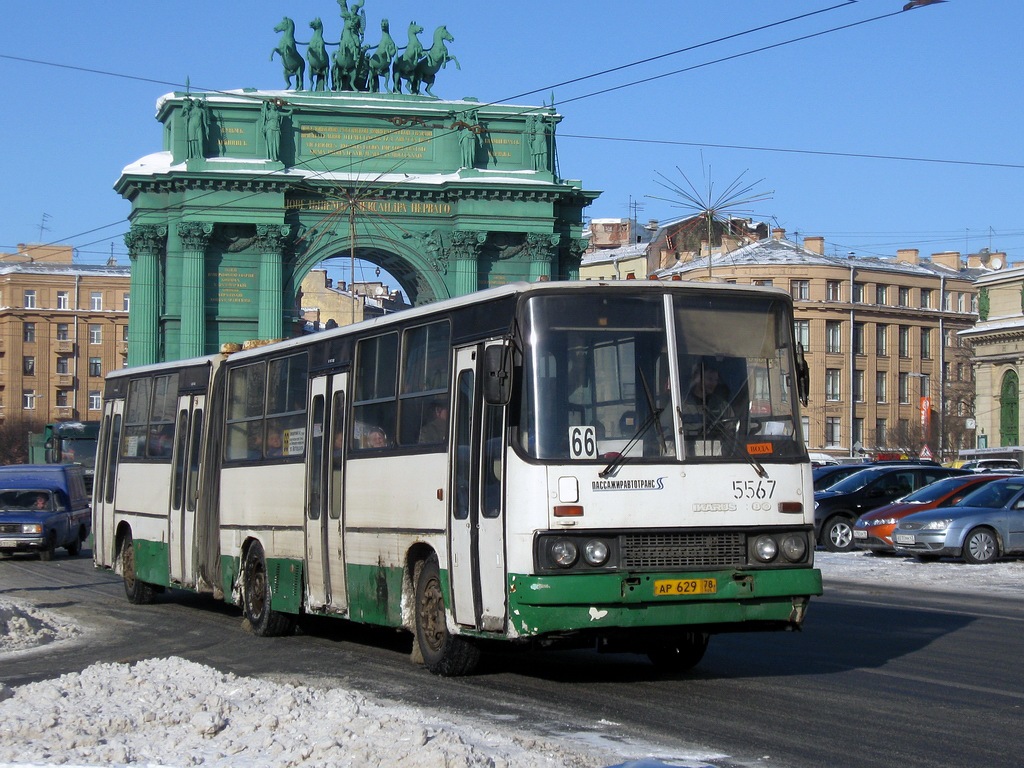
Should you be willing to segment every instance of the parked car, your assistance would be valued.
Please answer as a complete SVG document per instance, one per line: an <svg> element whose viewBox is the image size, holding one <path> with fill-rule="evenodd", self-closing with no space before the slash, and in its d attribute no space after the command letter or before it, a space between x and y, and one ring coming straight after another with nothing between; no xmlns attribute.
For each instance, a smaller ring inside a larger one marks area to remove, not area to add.
<svg viewBox="0 0 1024 768"><path fill-rule="evenodd" d="M0 467L0 554L6 555L20 551L36 551L42 560L51 560L56 549L63 546L72 557L78 554L91 529L91 515L90 502L85 489L83 468L79 465L10 465Z"/></svg>
<svg viewBox="0 0 1024 768"><path fill-rule="evenodd" d="M967 495L958 506L927 511L908 516L898 523L892 535L894 546L897 552L913 555L922 561L946 556L962 558L965 562L975 564L990 563L1005 554L1024 554L1024 477L1012 477L991 482Z"/></svg>
<svg viewBox="0 0 1024 768"><path fill-rule="evenodd" d="M996 474L970 474L948 477L934 482L892 503L885 505L863 515L856 522L853 533L856 548L880 554L895 554L891 536L898 522L909 515L928 510L953 506L982 485L1008 476Z"/></svg>
<svg viewBox="0 0 1024 768"><path fill-rule="evenodd" d="M846 464L822 466L813 469L813 481L814 491L824 490L838 482L855 473L874 465L859 463L857 464Z"/></svg>
<svg viewBox="0 0 1024 768"><path fill-rule="evenodd" d="M969 474L963 470L945 468L933 463L927 464L901 462L897 464L875 465L852 475L825 490L815 492L815 532L818 543L835 552L851 551L854 546L854 524L861 515L903 497L924 486L946 477Z"/></svg>
<svg viewBox="0 0 1024 768"><path fill-rule="evenodd" d="M983 459L965 462L960 468L979 473L1011 471L1020 472L1021 468L1020 464L1014 459L1004 459L995 458L991 459Z"/></svg>

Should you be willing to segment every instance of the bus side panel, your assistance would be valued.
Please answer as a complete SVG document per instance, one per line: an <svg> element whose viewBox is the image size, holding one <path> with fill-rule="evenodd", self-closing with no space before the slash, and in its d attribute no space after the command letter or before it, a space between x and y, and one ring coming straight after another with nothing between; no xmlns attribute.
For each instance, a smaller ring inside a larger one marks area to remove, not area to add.
<svg viewBox="0 0 1024 768"><path fill-rule="evenodd" d="M115 530L122 520L129 524L136 553L136 571L138 578L148 583L166 586L170 585L168 527L169 523L169 500L171 467L169 463L139 463L122 461L118 467L116 493Z"/></svg>

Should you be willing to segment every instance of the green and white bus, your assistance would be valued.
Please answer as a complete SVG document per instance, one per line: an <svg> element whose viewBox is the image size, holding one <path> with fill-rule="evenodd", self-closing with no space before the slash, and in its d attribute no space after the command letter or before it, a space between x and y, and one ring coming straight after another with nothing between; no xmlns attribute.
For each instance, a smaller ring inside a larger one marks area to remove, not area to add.
<svg viewBox="0 0 1024 768"><path fill-rule="evenodd" d="M207 592L239 606L257 635L287 634L300 614L316 614L408 630L415 635L413 655L439 675L467 674L488 642L640 653L674 670L697 664L714 632L799 629L811 596L821 594L821 575L814 567L812 470L801 434L799 401L806 396L806 362L793 341L792 299L777 289L680 282L624 281L514 284L325 332L237 352L113 372L107 377L94 502L95 563L122 573L128 599L142 604L167 587ZM711 365L718 373L714 414L693 401L693 383Z"/></svg>

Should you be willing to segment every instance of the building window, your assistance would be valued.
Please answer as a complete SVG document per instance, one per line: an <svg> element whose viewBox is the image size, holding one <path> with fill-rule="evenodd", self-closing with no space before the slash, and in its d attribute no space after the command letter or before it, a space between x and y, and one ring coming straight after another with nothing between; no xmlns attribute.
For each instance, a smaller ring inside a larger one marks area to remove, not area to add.
<svg viewBox="0 0 1024 768"><path fill-rule="evenodd" d="M887 403L887 373L883 371L876 372L876 403Z"/></svg>
<svg viewBox="0 0 1024 768"><path fill-rule="evenodd" d="M70 374L70 357L65 355L57 356L55 373L60 374Z"/></svg>
<svg viewBox="0 0 1024 768"><path fill-rule="evenodd" d="M89 340L89 344L94 345L102 343L102 327L98 324L89 324L88 328Z"/></svg>
<svg viewBox="0 0 1024 768"><path fill-rule="evenodd" d="M805 448L809 443L810 427L809 416L802 416L801 421L802 433L804 437Z"/></svg>
<svg viewBox="0 0 1024 768"><path fill-rule="evenodd" d="M898 390L899 402L902 404L909 404L910 400L910 393L909 374L904 372L900 372L898 378Z"/></svg>
<svg viewBox="0 0 1024 768"><path fill-rule="evenodd" d="M841 281L829 280L826 283L826 300L832 302L841 302Z"/></svg>
<svg viewBox="0 0 1024 768"><path fill-rule="evenodd" d="M23 374L27 376L35 376L35 360L34 356L23 356Z"/></svg>
<svg viewBox="0 0 1024 768"><path fill-rule="evenodd" d="M805 301L809 300L809 280L791 280L791 295L794 300L799 301Z"/></svg>
<svg viewBox="0 0 1024 768"><path fill-rule="evenodd" d="M885 418L877 418L875 425L875 439L877 447L884 447L887 439L887 422Z"/></svg>
<svg viewBox="0 0 1024 768"><path fill-rule="evenodd" d="M878 305L887 305L887 290L888 286L880 284L876 285L876 299L875 303Z"/></svg>
<svg viewBox="0 0 1024 768"><path fill-rule="evenodd" d="M932 307L932 300L933 291L932 289L922 288L921 291L921 308L928 309Z"/></svg>
<svg viewBox="0 0 1024 768"><path fill-rule="evenodd" d="M898 290L898 306L905 307L910 307L910 288L902 285Z"/></svg>
<svg viewBox="0 0 1024 768"><path fill-rule="evenodd" d="M34 322L23 322L23 341L26 343L34 343L36 339L36 326Z"/></svg>
<svg viewBox="0 0 1024 768"><path fill-rule="evenodd" d="M944 311L951 311L952 307L952 294L948 291L944 291L942 295L942 307Z"/></svg>
<svg viewBox="0 0 1024 768"><path fill-rule="evenodd" d="M36 290L24 290L24 309L34 309L37 307L36 300Z"/></svg>
<svg viewBox="0 0 1024 768"><path fill-rule="evenodd" d="M809 340L810 336L809 327L810 324L808 320L794 320L794 333L796 342L802 346L805 352L810 351L810 345Z"/></svg>
<svg viewBox="0 0 1024 768"><path fill-rule="evenodd" d="M960 292L957 298L957 311L961 313L966 312L967 304L967 294Z"/></svg>
<svg viewBox="0 0 1024 768"><path fill-rule="evenodd" d="M864 355L864 323L855 323L853 329L853 352L857 355Z"/></svg>
<svg viewBox="0 0 1024 768"><path fill-rule="evenodd" d="M58 389L55 393L55 402L58 407L69 407L69 391L65 389Z"/></svg>
<svg viewBox="0 0 1024 768"><path fill-rule="evenodd" d="M931 336L930 329L922 328L920 340L921 346L921 357L924 359L931 359L931 341L930 343Z"/></svg>
<svg viewBox="0 0 1024 768"><path fill-rule="evenodd" d="M855 402L864 402L864 370L859 369L854 371L853 382L853 398Z"/></svg>
<svg viewBox="0 0 1024 768"><path fill-rule="evenodd" d="M902 358L910 358L910 328L907 326L899 326L898 331L898 338L899 356Z"/></svg>
<svg viewBox="0 0 1024 768"><path fill-rule="evenodd" d="M102 377L102 362L100 357L90 357L88 363L89 377Z"/></svg>
<svg viewBox="0 0 1024 768"><path fill-rule="evenodd" d="M130 295L127 291L123 295L123 312L130 312Z"/></svg>
<svg viewBox="0 0 1024 768"><path fill-rule="evenodd" d="M752 281L752 285L762 287L773 287L773 279L756 279Z"/></svg>
<svg viewBox="0 0 1024 768"><path fill-rule="evenodd" d="M69 291L57 291L57 309L62 310L66 310L70 309L69 296Z"/></svg>
<svg viewBox="0 0 1024 768"><path fill-rule="evenodd" d="M826 369L825 380L826 401L839 401L841 398L841 369Z"/></svg>
<svg viewBox="0 0 1024 768"><path fill-rule="evenodd" d="M839 417L827 417L825 426L826 428L825 443L825 447L832 448L836 448L841 446L841 421Z"/></svg>
<svg viewBox="0 0 1024 768"><path fill-rule="evenodd" d="M920 397L930 397L930 376L926 374L919 377L920 387Z"/></svg>
<svg viewBox="0 0 1024 768"><path fill-rule="evenodd" d="M826 321L826 351L829 353L842 353L842 326L840 321Z"/></svg>
<svg viewBox="0 0 1024 768"><path fill-rule="evenodd" d="M36 395L34 390L23 390L22 395L22 406L24 410L35 410L36 406Z"/></svg>
<svg viewBox="0 0 1024 768"><path fill-rule="evenodd" d="M103 309L103 297L101 291L92 291L90 295L90 309L93 311L99 311Z"/></svg>
<svg viewBox="0 0 1024 768"><path fill-rule="evenodd" d="M90 390L88 394L88 409L94 411L99 411L102 405L101 400L101 394L99 390Z"/></svg>
<svg viewBox="0 0 1024 768"><path fill-rule="evenodd" d="M69 341L69 324L65 323L57 323L56 328L56 340L61 341Z"/></svg>
<svg viewBox="0 0 1024 768"><path fill-rule="evenodd" d="M864 432L864 420L862 417L858 417L853 420L852 436L852 443L855 447L859 443L863 446Z"/></svg>
<svg viewBox="0 0 1024 768"><path fill-rule="evenodd" d="M888 346L887 344L888 324L878 324L876 327L876 355L881 356L888 356Z"/></svg>
<svg viewBox="0 0 1024 768"><path fill-rule="evenodd" d="M864 287L863 283L856 283L856 281L853 285L853 303L864 303Z"/></svg>

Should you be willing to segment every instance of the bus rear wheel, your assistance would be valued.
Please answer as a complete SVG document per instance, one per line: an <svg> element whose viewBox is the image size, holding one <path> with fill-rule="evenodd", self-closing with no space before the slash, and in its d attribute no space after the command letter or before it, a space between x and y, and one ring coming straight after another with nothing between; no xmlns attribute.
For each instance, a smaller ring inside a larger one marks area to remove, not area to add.
<svg viewBox="0 0 1024 768"><path fill-rule="evenodd" d="M669 672L682 672L690 670L700 662L705 654L709 641L709 633L692 631L673 637L666 637L652 643L647 652L648 657L655 666Z"/></svg>
<svg viewBox="0 0 1024 768"><path fill-rule="evenodd" d="M480 651L471 641L448 632L443 592L441 585L439 564L435 555L431 555L420 567L416 587L415 639L427 670L442 676L459 676L471 673L479 661Z"/></svg>
<svg viewBox="0 0 1024 768"><path fill-rule="evenodd" d="M155 589L149 584L137 578L135 562L136 563L133 539L129 533L121 544L121 569L126 597L130 603L138 605L153 603L155 595Z"/></svg>
<svg viewBox="0 0 1024 768"><path fill-rule="evenodd" d="M258 636L267 637L286 635L293 629L294 623L290 615L271 609L271 589L262 545L258 542L254 542L247 551L243 562L242 603L243 614L250 625L252 632Z"/></svg>

